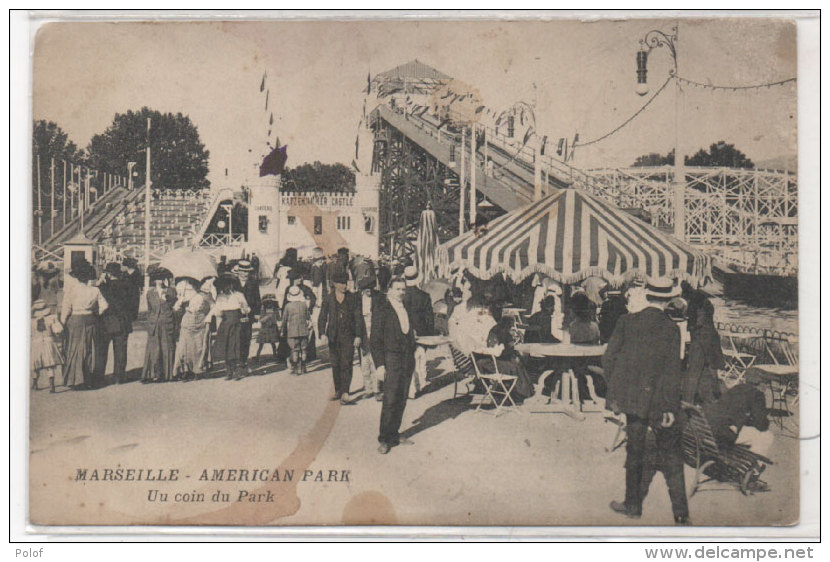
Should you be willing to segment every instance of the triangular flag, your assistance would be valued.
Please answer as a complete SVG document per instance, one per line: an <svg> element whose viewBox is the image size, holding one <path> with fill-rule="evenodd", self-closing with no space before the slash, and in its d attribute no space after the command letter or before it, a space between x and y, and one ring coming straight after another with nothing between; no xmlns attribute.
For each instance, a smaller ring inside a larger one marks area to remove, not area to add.
<svg viewBox="0 0 830 562"><path fill-rule="evenodd" d="M274 119L273 113L271 113L269 121L269 125L273 125Z"/></svg>
<svg viewBox="0 0 830 562"><path fill-rule="evenodd" d="M360 169L359 169L355 160L352 160L351 164L354 169L359 173L360 173Z"/></svg>
<svg viewBox="0 0 830 562"><path fill-rule="evenodd" d="M261 83L260 89L260 93L261 92L265 90L265 85L267 73L268 72L264 73Z"/></svg>
<svg viewBox="0 0 830 562"><path fill-rule="evenodd" d="M283 146L275 149L263 159L260 169L259 176L262 177L268 175L279 175L283 172L287 158L287 146Z"/></svg>
<svg viewBox="0 0 830 562"><path fill-rule="evenodd" d="M371 91L371 75L369 72L367 75L367 87L366 92L368 95Z"/></svg>
<svg viewBox="0 0 830 562"><path fill-rule="evenodd" d="M269 89L266 93L265 110L269 109L268 108L268 106L269 98L270 91Z"/></svg>

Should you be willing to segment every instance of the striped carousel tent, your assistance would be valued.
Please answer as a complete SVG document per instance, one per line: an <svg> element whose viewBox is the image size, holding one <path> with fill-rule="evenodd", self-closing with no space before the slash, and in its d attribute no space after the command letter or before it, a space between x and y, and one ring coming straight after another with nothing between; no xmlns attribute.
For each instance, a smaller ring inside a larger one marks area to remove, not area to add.
<svg viewBox="0 0 830 562"><path fill-rule="evenodd" d="M613 205L581 190L566 189L500 217L489 224L487 233L477 235L472 230L441 245L438 250L439 266L445 275L456 268L465 268L480 279L488 279L500 272L518 283L535 272L542 273L563 284L576 283L590 276L601 276L616 286L636 278L663 276L684 279L696 286L711 274L711 264L708 256L644 223Z"/></svg>

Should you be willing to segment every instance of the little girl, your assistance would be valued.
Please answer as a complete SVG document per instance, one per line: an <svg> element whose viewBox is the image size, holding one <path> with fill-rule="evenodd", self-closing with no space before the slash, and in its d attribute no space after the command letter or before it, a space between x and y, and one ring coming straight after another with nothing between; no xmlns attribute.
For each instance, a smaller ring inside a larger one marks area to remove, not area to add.
<svg viewBox="0 0 830 562"><path fill-rule="evenodd" d="M63 328L55 314L51 312L44 300L38 300L33 303L31 329L31 365L33 377L32 390L39 390L38 381L41 373L48 375L50 393L55 393L55 375L63 368L63 359L57 344L59 335L63 332Z"/></svg>
<svg viewBox="0 0 830 562"><path fill-rule="evenodd" d="M279 307L275 297L271 295L267 295L262 299L263 314L260 320L260 326L257 338L258 348L256 355L257 362L258 361L263 348L266 343L271 345L275 361L277 356L277 345L279 342L279 334L278 315Z"/></svg>

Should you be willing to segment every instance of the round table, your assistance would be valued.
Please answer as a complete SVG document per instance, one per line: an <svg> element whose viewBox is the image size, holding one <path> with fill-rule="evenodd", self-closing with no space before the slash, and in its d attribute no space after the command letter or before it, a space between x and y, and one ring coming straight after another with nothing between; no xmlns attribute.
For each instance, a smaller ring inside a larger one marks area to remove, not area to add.
<svg viewBox="0 0 830 562"><path fill-rule="evenodd" d="M550 398L543 396L546 379L555 372L551 369L543 372L536 387L534 396L524 402L532 406L531 412L561 412L580 420L585 419L581 412L599 412L603 410L596 395L592 376L587 373L589 400L584 405L580 396L577 381L572 369L568 369L563 373L562 380L558 382ZM538 358L552 358L601 357L607 349L605 345L578 344L557 342L559 343L531 343L517 344L515 348L519 353Z"/></svg>

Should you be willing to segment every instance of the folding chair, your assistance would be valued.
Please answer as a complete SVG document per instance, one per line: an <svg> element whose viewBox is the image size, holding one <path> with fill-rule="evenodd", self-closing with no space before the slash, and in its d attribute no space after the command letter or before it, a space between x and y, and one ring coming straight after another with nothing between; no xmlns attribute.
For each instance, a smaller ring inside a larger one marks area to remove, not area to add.
<svg viewBox="0 0 830 562"><path fill-rule="evenodd" d="M768 465L773 464L771 460L750 450L746 446L736 445L722 448L718 446L710 425L701 408L682 401L683 409L687 416L687 421L683 429L681 444L684 461L695 469L695 479L687 496L692 497L703 484L713 481L731 484L738 487L744 495L750 495L756 491L765 491L769 489L768 484L758 478Z"/></svg>
<svg viewBox="0 0 830 562"><path fill-rule="evenodd" d="M734 378L738 384L744 382L744 374L747 369L751 367L756 359L755 355L743 351L739 351L735 342L736 338L745 337L732 331L723 335L728 341L729 346L722 349L722 353L726 361L726 376Z"/></svg>
<svg viewBox="0 0 830 562"><path fill-rule="evenodd" d="M454 366L456 370L454 374L454 391L453 398L458 397L458 386L459 382L463 382L468 388L468 394L470 389L469 386L471 382L475 380L475 374L472 362L469 356L456 349L452 344L449 344L450 349Z"/></svg>
<svg viewBox="0 0 830 562"><path fill-rule="evenodd" d="M782 414L774 417L779 427L783 429L783 417L791 417L793 413L790 408L788 396L794 395L793 405L798 404L798 380L799 366L798 357L790 341L783 338L764 338L764 345L766 353L773 362L753 365L754 370L761 371L770 391L771 399L771 409ZM774 346L769 344L775 342Z"/></svg>
<svg viewBox="0 0 830 562"><path fill-rule="evenodd" d="M494 406L493 413L497 416L517 407L510 394L515 387L518 377L511 375L504 374L499 372L497 360L494 355L488 354L492 361L494 369L492 373L482 371L479 365L480 360L476 361L476 354L474 351L470 356L474 369L476 379L480 381L485 392L484 399L479 402L475 411L481 411L481 407L487 402L491 402Z"/></svg>

